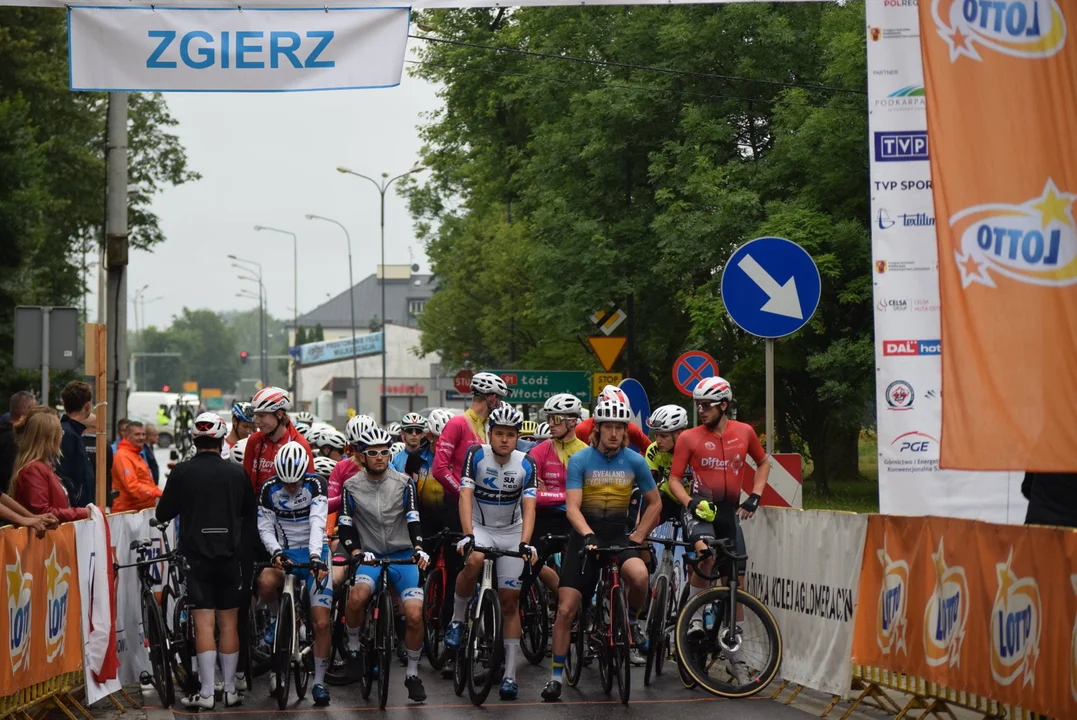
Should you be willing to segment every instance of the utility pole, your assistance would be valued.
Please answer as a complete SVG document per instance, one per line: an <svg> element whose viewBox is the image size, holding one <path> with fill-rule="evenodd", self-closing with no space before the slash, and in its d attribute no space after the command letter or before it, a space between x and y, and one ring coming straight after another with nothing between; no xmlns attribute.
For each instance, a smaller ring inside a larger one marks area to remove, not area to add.
<svg viewBox="0 0 1077 720"><path fill-rule="evenodd" d="M129 249L128 240L128 167L127 146L128 94L112 92L108 94L106 160L106 206L105 229L107 272L106 316L109 376L107 386L109 437L116 437L116 420L126 416L128 368L126 340L127 326L127 271Z"/></svg>

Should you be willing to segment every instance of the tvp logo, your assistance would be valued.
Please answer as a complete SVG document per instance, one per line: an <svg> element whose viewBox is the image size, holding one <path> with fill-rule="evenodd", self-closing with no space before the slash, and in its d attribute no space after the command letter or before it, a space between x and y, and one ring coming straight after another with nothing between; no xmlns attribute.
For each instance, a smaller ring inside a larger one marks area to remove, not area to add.
<svg viewBox="0 0 1077 720"><path fill-rule="evenodd" d="M964 56L981 62L979 47L1013 57L1026 59L1045 58L1055 54L1065 45L1067 30L1064 16L1057 0L1000 0L989 2L978 2L974 0L932 0L932 14L938 33L949 47L951 63Z"/></svg>
<svg viewBox="0 0 1077 720"><path fill-rule="evenodd" d="M61 565L56 556L56 546L54 545L51 555L45 562L47 595L46 640L46 658L49 663L64 652L71 572L69 565Z"/></svg>
<svg viewBox="0 0 1077 720"><path fill-rule="evenodd" d="M880 589L877 624L877 643L884 654L906 652L905 632L907 621L907 603L909 570L908 563L904 560L894 560L889 556L884 541L884 548L877 553L883 568L883 580Z"/></svg>
<svg viewBox="0 0 1077 720"><path fill-rule="evenodd" d="M947 566L944 553L944 542L940 538L937 551L933 556L935 571L935 588L925 608L923 628L924 634L925 660L931 666L947 665L958 668L960 662L960 653L969 612L968 583L964 568L960 566Z"/></svg>
<svg viewBox="0 0 1077 720"><path fill-rule="evenodd" d="M14 564L6 565L7 599L8 613L9 649L12 672L17 673L29 664L29 656L31 625L31 601L33 574L22 572L21 557L16 549Z"/></svg>
<svg viewBox="0 0 1077 720"><path fill-rule="evenodd" d="M991 671L995 680L1002 685L1009 685L1019 676L1023 675L1023 685L1034 684L1034 672L1039 653L1042 613L1040 594L1035 579L1030 577L1019 578L1011 569L1013 554L1012 547L1006 562L997 564L996 568L999 585L990 615Z"/></svg>

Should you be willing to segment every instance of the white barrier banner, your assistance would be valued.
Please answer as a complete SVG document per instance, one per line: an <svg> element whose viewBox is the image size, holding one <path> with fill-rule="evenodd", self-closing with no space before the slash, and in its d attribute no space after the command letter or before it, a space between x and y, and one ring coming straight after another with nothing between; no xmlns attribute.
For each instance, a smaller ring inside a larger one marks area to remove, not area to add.
<svg viewBox="0 0 1077 720"><path fill-rule="evenodd" d="M152 672L146 648L140 598L141 588L138 577L138 569L133 567L119 570L117 580L117 615L116 619L117 651L120 663L119 678L123 684L137 683L142 672ZM109 521L112 544L114 548L116 561L120 566L137 562L137 554L130 549L131 541L149 539L155 542L149 553L155 556L163 555L161 534L149 524L155 510L149 509L136 513L124 513L110 516ZM154 582L152 588L156 593L161 591L161 579L167 571L166 565L162 563L151 567L151 575Z"/></svg>
<svg viewBox="0 0 1077 720"><path fill-rule="evenodd" d="M244 92L322 90L391 87L399 84L406 50L410 10L406 7L364 8L335 8L229 9L72 6L69 11L69 47L72 90L155 91L221 91Z"/></svg>
<svg viewBox="0 0 1077 720"><path fill-rule="evenodd" d="M123 688L118 677L99 684L93 677L94 655L102 657L108 643L108 634L112 632L107 567L111 560L111 554L106 542L103 528L98 527L95 519L74 523L79 572L85 678L86 704L90 705ZM94 638L91 648L91 612L94 612ZM104 522L103 516L94 507L93 512Z"/></svg>
<svg viewBox="0 0 1077 720"><path fill-rule="evenodd" d="M781 632L783 643L783 657L779 675L784 679L831 694L842 695L850 690L852 679L851 653L857 592L867 525L867 515L763 507L752 519L741 522L749 557L745 579L747 591L759 598L773 613Z"/></svg>

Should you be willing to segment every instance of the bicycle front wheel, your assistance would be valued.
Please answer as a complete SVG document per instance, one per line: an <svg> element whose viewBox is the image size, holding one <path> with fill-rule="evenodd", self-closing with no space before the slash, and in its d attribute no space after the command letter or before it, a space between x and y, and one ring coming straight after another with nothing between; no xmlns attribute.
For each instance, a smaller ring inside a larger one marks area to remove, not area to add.
<svg viewBox="0 0 1077 720"><path fill-rule="evenodd" d="M377 617L376 617L378 672L378 686L379 708L384 710L387 703L394 636L394 616L391 593L387 589L383 588L378 597Z"/></svg>
<svg viewBox="0 0 1077 720"><path fill-rule="evenodd" d="M292 599L290 595L285 594L280 598L278 615L275 633L272 661L276 687L278 709L283 710L287 707L292 668L292 657L295 638L295 632L293 624L293 610Z"/></svg>
<svg viewBox="0 0 1077 720"><path fill-rule="evenodd" d="M712 587L700 593L687 602L678 618L676 633L678 659L684 671L705 690L720 697L741 698L754 695L764 688L775 676L781 660L782 644L777 624L769 610L755 597L738 589L736 595L736 624L729 627L729 603L733 598L729 587ZM709 606L714 607L716 620L700 639L688 639L688 628L693 615Z"/></svg>
<svg viewBox="0 0 1077 720"><path fill-rule="evenodd" d="M440 567L432 567L429 572L424 583L423 613L424 627L424 645L429 663L433 669L440 670L444 667L450 654L444 643L445 625L443 616L445 599L445 569Z"/></svg>
<svg viewBox="0 0 1077 720"><path fill-rule="evenodd" d="M174 704L175 699L172 672L167 655L167 632L160 608L153 593L148 588L142 591L142 606L145 642L149 653L154 685L163 706L167 708Z"/></svg>
<svg viewBox="0 0 1077 720"><path fill-rule="evenodd" d="M475 706L481 706L488 696L500 669L503 646L503 639L499 598L493 591L487 590L481 596L478 616L472 625L472 631L469 638L467 658L467 682L469 697Z"/></svg>
<svg viewBox="0 0 1077 720"><path fill-rule="evenodd" d="M649 642L646 660L644 679L645 686L650 685L652 673L656 676L661 674L665 650L665 629L668 612L669 592L669 579L665 576L659 576L656 581L648 614L647 630Z"/></svg>
<svg viewBox="0 0 1077 720"><path fill-rule="evenodd" d="M631 664L629 658L629 650L632 641L629 626L629 618L626 600L623 587L617 587L613 594L612 615L612 645L610 649L610 673L616 677L620 698L623 704L627 705L629 701L631 684Z"/></svg>
<svg viewBox="0 0 1077 720"><path fill-rule="evenodd" d="M571 687L576 687L579 681L585 656L586 640L584 630L584 615L585 609L582 599L572 624L571 635L571 640L568 653L565 660L564 675L567 685Z"/></svg>
<svg viewBox="0 0 1077 720"><path fill-rule="evenodd" d="M540 664L544 658L550 630L544 588L536 577L531 583L526 593L520 595L520 610L522 631L521 638L521 650L528 661L534 665Z"/></svg>

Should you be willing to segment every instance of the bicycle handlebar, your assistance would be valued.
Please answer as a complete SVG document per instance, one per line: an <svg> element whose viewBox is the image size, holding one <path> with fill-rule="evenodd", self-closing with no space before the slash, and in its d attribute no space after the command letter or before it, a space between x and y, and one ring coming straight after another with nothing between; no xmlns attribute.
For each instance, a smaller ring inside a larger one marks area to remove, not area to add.
<svg viewBox="0 0 1077 720"><path fill-rule="evenodd" d="M579 556L583 557L588 554L593 553L597 555L615 555L621 552L632 550L639 550L643 546L634 544L633 545L621 546L598 547L594 549L582 548L579 552Z"/></svg>
<svg viewBox="0 0 1077 720"><path fill-rule="evenodd" d="M660 544L666 547L675 547L694 548L694 543L691 543L669 539L658 538L653 536L649 536L646 541L653 543Z"/></svg>
<svg viewBox="0 0 1077 720"><path fill-rule="evenodd" d="M513 557L528 560L528 554L517 551L507 550L496 548L484 547L473 544L469 547L471 552L479 552L488 558L495 559L499 557Z"/></svg>
<svg viewBox="0 0 1077 720"><path fill-rule="evenodd" d="M693 567L695 573L704 579L713 580L719 579L722 574L721 570L712 568L712 574L705 573L701 571L699 564L715 556L713 549L733 563L746 561L749 556L736 553L732 549L733 542L728 539L707 541L709 548L694 558L686 557L685 561Z"/></svg>
<svg viewBox="0 0 1077 720"><path fill-rule="evenodd" d="M159 564L165 562L172 562L178 560L179 554L175 551L154 558L123 565L119 564L114 564L114 570L136 567L142 567Z"/></svg>

